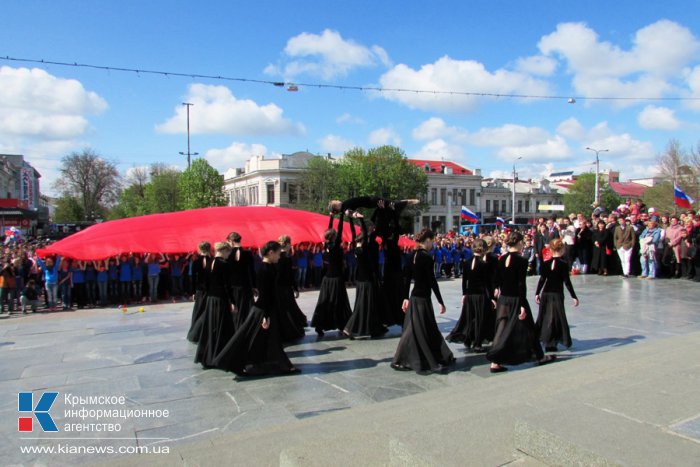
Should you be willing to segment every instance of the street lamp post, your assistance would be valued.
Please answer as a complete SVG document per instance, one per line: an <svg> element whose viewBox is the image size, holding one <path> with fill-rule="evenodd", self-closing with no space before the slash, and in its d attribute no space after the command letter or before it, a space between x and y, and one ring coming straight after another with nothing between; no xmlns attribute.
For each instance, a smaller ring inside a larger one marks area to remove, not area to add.
<svg viewBox="0 0 700 467"><path fill-rule="evenodd" d="M516 185L516 170L515 161L522 159L522 156L518 156L515 160L513 164L513 168L512 191L512 207L511 212L512 210L511 223L515 225L515 207Z"/></svg>
<svg viewBox="0 0 700 467"><path fill-rule="evenodd" d="M191 155L198 155L197 151L196 153L191 153L190 146L190 120L189 115L190 107L195 104L189 103L181 103L187 107L187 153L179 152L180 155L187 155L188 170L190 168L191 162Z"/></svg>
<svg viewBox="0 0 700 467"><path fill-rule="evenodd" d="M608 152L608 149L595 149L590 147L586 147L585 150L590 150L596 153L596 166L595 189L595 197L594 202L595 200L596 205L599 205L599 152Z"/></svg>

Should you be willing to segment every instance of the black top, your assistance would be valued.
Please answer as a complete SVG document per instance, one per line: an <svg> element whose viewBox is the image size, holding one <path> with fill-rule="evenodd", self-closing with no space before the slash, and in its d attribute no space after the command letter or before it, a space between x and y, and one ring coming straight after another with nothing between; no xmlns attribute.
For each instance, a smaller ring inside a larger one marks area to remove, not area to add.
<svg viewBox="0 0 700 467"><path fill-rule="evenodd" d="M491 266L484 257L473 256L471 260L466 263L462 278L462 291L463 295L469 294L482 293L485 289L491 297L494 289L493 282L493 272Z"/></svg>
<svg viewBox="0 0 700 467"><path fill-rule="evenodd" d="M207 275L211 266L212 258L208 256L197 255L197 256L192 263L192 280L196 291L205 291L207 287Z"/></svg>
<svg viewBox="0 0 700 467"><path fill-rule="evenodd" d="M297 289L293 267L292 259L288 256L286 252L282 252L278 261L277 266L278 276L277 281L278 285L288 287L292 287L295 291Z"/></svg>
<svg viewBox="0 0 700 467"><path fill-rule="evenodd" d="M323 257L323 261L327 268L326 276L332 278L341 277L343 274L343 257L344 255L342 247L342 234L344 222L344 213L341 211L338 222L337 234L334 242L330 243L326 242L324 246ZM333 220L333 216L330 216L328 229L332 228Z"/></svg>
<svg viewBox="0 0 700 467"><path fill-rule="evenodd" d="M498 261L496 271L496 288L500 288L501 295L511 297L518 297L522 300L526 300L526 281L528 261L519 254L515 252L508 252L501 257Z"/></svg>
<svg viewBox="0 0 700 467"><path fill-rule="evenodd" d="M256 274L256 278L258 293L258 297L254 305L264 310L264 316L268 318L271 314L275 314L277 309L277 295L276 291L277 269L275 265L263 261Z"/></svg>
<svg viewBox="0 0 700 467"><path fill-rule="evenodd" d="M224 259L220 257L216 257L209 265L209 272L206 276L207 280L207 294L212 297L228 298L229 300L233 302L233 295L230 271L230 267Z"/></svg>
<svg viewBox="0 0 700 467"><path fill-rule="evenodd" d="M568 263L560 258L552 258L541 265L541 275L537 285L536 296L542 292L547 293L559 293L563 294L563 286L565 285L572 298L576 299L577 297L574 291L570 278L568 270Z"/></svg>
<svg viewBox="0 0 700 467"><path fill-rule="evenodd" d="M255 279L254 261L252 252L235 246L231 251L228 261L230 268L232 278L231 281L233 286L237 287L252 288L256 286Z"/></svg>
<svg viewBox="0 0 700 467"><path fill-rule="evenodd" d="M606 229L599 230L597 227L593 232L592 237L593 242L597 242L599 243L598 248L604 248L608 245L609 237L609 231Z"/></svg>
<svg viewBox="0 0 700 467"><path fill-rule="evenodd" d="M442 305L443 301L434 272L434 263L432 258L428 252L421 248L416 250L411 259L406 266L405 270L404 293L404 297L408 298L412 278L415 282L412 290L410 296L420 297L430 299L431 289L435 294L437 301Z"/></svg>
<svg viewBox="0 0 700 467"><path fill-rule="evenodd" d="M363 218L360 218L360 222L362 231L362 238L361 245L357 246L354 224L351 224L351 228L354 248L353 253L357 259L357 263L356 280L360 282L366 282L374 280L377 276L378 260L378 250L375 236L368 234L366 225Z"/></svg>

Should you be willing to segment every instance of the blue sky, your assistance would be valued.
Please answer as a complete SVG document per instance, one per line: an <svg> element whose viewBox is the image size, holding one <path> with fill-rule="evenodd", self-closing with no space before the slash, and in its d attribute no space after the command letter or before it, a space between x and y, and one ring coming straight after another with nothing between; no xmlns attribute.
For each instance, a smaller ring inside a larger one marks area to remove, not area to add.
<svg viewBox="0 0 700 467"><path fill-rule="evenodd" d="M516 158L519 175L537 177L554 170L591 171L594 154L584 148L610 149L601 155L601 167L621 170L623 179L646 176L671 137L687 149L700 142L700 3L695 1L437 1L259 1L25 1L3 1L4 26L0 31L0 56L298 83L436 91L441 93L355 91L300 85L298 93L268 84L105 71L0 59L0 153L24 153L42 174L43 191L51 192L61 157L89 146L116 163L125 175L130 168L159 161L185 168L186 130L184 102L194 102L190 115L192 148L221 171L240 166L252 155L275 156L300 150L340 155L348 148L398 144L409 157L451 160L496 176L509 173ZM463 93L562 97L554 99L467 96ZM567 96L577 96L576 104L567 104ZM671 100L645 100L641 97L675 98Z"/></svg>

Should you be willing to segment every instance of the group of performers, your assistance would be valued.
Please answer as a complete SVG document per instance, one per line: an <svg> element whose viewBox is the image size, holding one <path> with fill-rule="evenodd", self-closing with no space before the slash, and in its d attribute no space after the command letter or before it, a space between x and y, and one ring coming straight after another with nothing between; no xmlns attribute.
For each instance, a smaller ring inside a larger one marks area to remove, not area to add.
<svg viewBox="0 0 700 467"><path fill-rule="evenodd" d="M319 339L332 330L351 339L381 338L393 324L404 327L391 366L395 369L429 373L445 370L456 361L437 325L431 297L434 292L443 315L445 307L435 275L430 251L435 237L427 228L415 235L416 249L404 268L401 264L399 217L402 209L418 200L393 201L378 197L362 197L329 203L330 216L328 229L324 234L323 257L327 272L323 279L311 323ZM304 337L307 319L296 303L297 294L289 252L292 239L284 235L276 241L268 241L260 250L263 265L254 272L252 252L240 248L241 236L234 232L223 242L216 243L212 258L208 242L200 244L198 257L193 266L196 294L188 340L197 344L195 360L206 368L217 368L243 375L283 374L299 372L284 352L284 344ZM564 246L558 238L549 245L554 257L544 263L535 299L540 306L538 320L534 320L526 296L527 260L519 254L523 246L523 235L512 231L507 238L508 251L499 258L492 253L493 243L477 238L473 246L473 258L463 265L461 316L447 339L453 342L461 342L476 352L485 352L494 373L505 371L505 366L534 361L545 365L557 357L542 350L555 351L559 343L570 348L571 339L565 313L563 287L567 288L577 307L578 301L569 278L568 266L563 259ZM354 307L350 305L344 279L342 237L345 217L350 218L353 250L358 264ZM379 280L378 241L382 243L385 254L384 278ZM360 212L360 208L373 209L370 226ZM360 232L356 232L355 221L359 222ZM337 215L337 228L332 228ZM491 342L487 352L484 345Z"/></svg>

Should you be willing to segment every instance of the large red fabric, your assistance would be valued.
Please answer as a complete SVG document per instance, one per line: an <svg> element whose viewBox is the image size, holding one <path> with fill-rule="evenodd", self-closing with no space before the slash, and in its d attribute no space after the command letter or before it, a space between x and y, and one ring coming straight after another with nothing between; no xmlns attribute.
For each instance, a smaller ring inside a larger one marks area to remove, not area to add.
<svg viewBox="0 0 700 467"><path fill-rule="evenodd" d="M278 239L281 234L290 235L293 244L306 243L321 243L328 226L328 216L305 211L272 207L215 207L209 208L143 216L100 223L72 235L37 252L40 256L57 255L82 260L101 259L125 253L179 253L196 251L197 245L202 241L209 241L213 246L215 242L223 241L230 232L236 231L241 235L243 247L258 248L268 241ZM414 241L402 236L398 242L401 248L414 246ZM343 234L343 240L349 242L352 237L347 222ZM333 224L337 229L337 219Z"/></svg>
<svg viewBox="0 0 700 467"><path fill-rule="evenodd" d="M212 244L224 240L229 233L235 231L242 235L242 246L257 248L270 240L276 240L282 234L290 235L293 244L310 242L319 244L328 226L328 216L299 210L271 207L213 207L170 213L149 215L100 223L81 231L38 251L39 256L58 255L83 260L101 259L125 253L179 253L196 251L199 242L208 241ZM342 237L346 242L351 240L349 227L346 223Z"/></svg>

